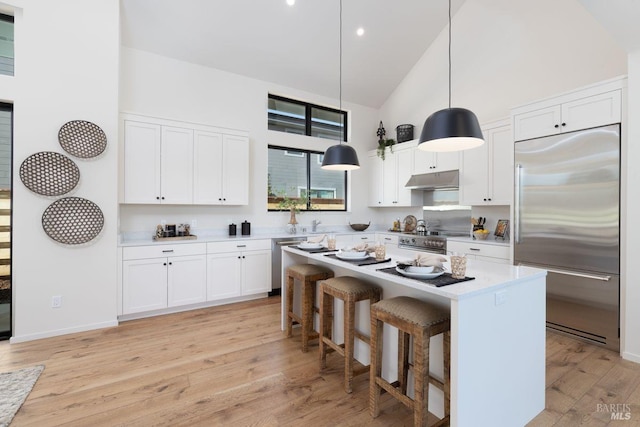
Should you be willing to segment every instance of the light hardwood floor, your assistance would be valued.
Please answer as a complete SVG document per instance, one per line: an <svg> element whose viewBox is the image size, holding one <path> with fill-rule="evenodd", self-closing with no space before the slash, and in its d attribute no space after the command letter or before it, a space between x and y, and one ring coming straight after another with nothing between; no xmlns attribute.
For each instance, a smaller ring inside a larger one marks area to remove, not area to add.
<svg viewBox="0 0 640 427"><path fill-rule="evenodd" d="M288 340L280 330L280 297L127 322L113 328L18 344L0 343L0 373L41 363L47 366L27 400L14 419L12 426L148 426L152 425L217 426L393 426L412 425L412 413L385 394L380 416L373 421L368 414L368 376L355 377L353 394L349 395L342 390L342 362L335 353L328 356L329 369L321 375L318 370L317 344L306 354L301 353L299 334ZM613 352L550 333L547 340L547 409L529 425L535 426L640 426L640 365L624 361ZM597 412L597 403L629 404L632 420L610 422L610 412Z"/></svg>

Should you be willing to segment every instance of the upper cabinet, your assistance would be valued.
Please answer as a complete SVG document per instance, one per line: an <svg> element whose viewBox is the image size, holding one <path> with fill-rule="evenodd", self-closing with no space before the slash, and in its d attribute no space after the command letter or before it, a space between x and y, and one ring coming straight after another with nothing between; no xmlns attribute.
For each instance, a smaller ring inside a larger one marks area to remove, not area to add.
<svg viewBox="0 0 640 427"><path fill-rule="evenodd" d="M514 137L516 141L529 139L621 122L622 102L622 88L623 82L619 79L614 79L557 97L516 108L512 111L514 131Z"/></svg>
<svg viewBox="0 0 640 427"><path fill-rule="evenodd" d="M514 147L510 123L506 120L482 126L485 142L482 146L462 152L462 165L460 175L460 188L461 204L474 206L483 205L510 205L513 188L513 163Z"/></svg>
<svg viewBox="0 0 640 427"><path fill-rule="evenodd" d="M396 207L421 206L423 196L419 193L405 188L405 185L412 175L415 145L406 143L393 147L393 151L387 150L385 154L385 161L378 157L375 150L369 152L368 158L370 182L369 206L374 207Z"/></svg>
<svg viewBox="0 0 640 427"><path fill-rule="evenodd" d="M221 129L207 126L132 115L125 115L123 122L123 174L122 199L124 203L143 204L248 205L249 173L249 138L246 132Z"/></svg>
<svg viewBox="0 0 640 427"><path fill-rule="evenodd" d="M416 148L414 152L413 167L413 173L418 174L456 170L460 168L460 157L458 152L432 152L420 150Z"/></svg>

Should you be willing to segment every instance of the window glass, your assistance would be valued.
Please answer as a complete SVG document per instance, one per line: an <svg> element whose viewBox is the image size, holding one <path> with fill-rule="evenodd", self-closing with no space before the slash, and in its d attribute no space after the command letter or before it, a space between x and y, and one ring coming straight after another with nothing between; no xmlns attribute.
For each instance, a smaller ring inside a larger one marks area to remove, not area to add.
<svg viewBox="0 0 640 427"><path fill-rule="evenodd" d="M270 146L268 152L268 210L274 211L281 210L287 210L294 205L298 210L346 211L346 195L347 176L346 172L326 170L321 169L323 153L279 147Z"/></svg>
<svg viewBox="0 0 640 427"><path fill-rule="evenodd" d="M278 131L303 135L306 135L306 120L305 105L291 102L286 100L270 98L268 104L268 129Z"/></svg>
<svg viewBox="0 0 640 427"><path fill-rule="evenodd" d="M343 135L345 134L343 122L344 120L343 113L336 111L330 111L318 108L311 108L311 136L341 141L344 140Z"/></svg>
<svg viewBox="0 0 640 427"><path fill-rule="evenodd" d="M6 15L0 14L0 74L9 75L14 75L14 22L13 17Z"/></svg>

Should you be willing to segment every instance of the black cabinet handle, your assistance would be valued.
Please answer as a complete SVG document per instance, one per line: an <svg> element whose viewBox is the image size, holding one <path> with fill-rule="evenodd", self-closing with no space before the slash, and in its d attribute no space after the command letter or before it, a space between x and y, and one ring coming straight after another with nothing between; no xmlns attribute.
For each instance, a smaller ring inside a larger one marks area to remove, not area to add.
<svg viewBox="0 0 640 427"><path fill-rule="evenodd" d="M242 259L245 259L245 256L242 256Z"/></svg>
<svg viewBox="0 0 640 427"><path fill-rule="evenodd" d="M161 199L164 200L165 198L166 197L162 196Z"/></svg>
<svg viewBox="0 0 640 427"><path fill-rule="evenodd" d="M169 262L169 265L172 265L172 262Z"/></svg>
<svg viewBox="0 0 640 427"><path fill-rule="evenodd" d="M238 256L238 259L241 259L241 256Z"/></svg>
<svg viewBox="0 0 640 427"><path fill-rule="evenodd" d="M166 266L167 265L166 261L164 264L163 262L163 266Z"/></svg>
<svg viewBox="0 0 640 427"><path fill-rule="evenodd" d="M566 126L566 123L562 123L562 126Z"/></svg>
<svg viewBox="0 0 640 427"><path fill-rule="evenodd" d="M487 201L487 198L484 198L483 201Z"/></svg>
<svg viewBox="0 0 640 427"><path fill-rule="evenodd" d="M491 201L493 199L489 198L488 197L488 201Z"/></svg>
<svg viewBox="0 0 640 427"><path fill-rule="evenodd" d="M557 124L553 126L555 127L553 128L559 128L559 125Z"/></svg>
<svg viewBox="0 0 640 427"><path fill-rule="evenodd" d="M161 197L157 196L156 199L159 200L160 198Z"/></svg>
<svg viewBox="0 0 640 427"><path fill-rule="evenodd" d="M473 247L469 248L471 251L480 251L480 249L478 248L471 248Z"/></svg>

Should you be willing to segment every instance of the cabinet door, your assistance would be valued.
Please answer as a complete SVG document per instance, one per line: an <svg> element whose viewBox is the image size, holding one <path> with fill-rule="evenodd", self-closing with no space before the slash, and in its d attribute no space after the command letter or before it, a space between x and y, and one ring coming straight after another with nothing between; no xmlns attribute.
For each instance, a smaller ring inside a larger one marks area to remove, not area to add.
<svg viewBox="0 0 640 427"><path fill-rule="evenodd" d="M436 159L437 153L433 152L420 150L419 148L415 148L413 163L413 174L421 174L426 173L435 172L436 166Z"/></svg>
<svg viewBox="0 0 640 427"><path fill-rule="evenodd" d="M158 125L126 120L124 124L124 203L155 204L160 202L161 192L160 183L161 166L160 162L161 156L160 150L161 142L161 127Z"/></svg>
<svg viewBox="0 0 640 427"><path fill-rule="evenodd" d="M193 130L181 128L162 126L161 161L161 203L174 204L193 204Z"/></svg>
<svg viewBox="0 0 640 427"><path fill-rule="evenodd" d="M383 206L383 161L379 158L375 152L369 154L368 158L369 172L369 207L378 207Z"/></svg>
<svg viewBox="0 0 640 427"><path fill-rule="evenodd" d="M249 138L240 136L223 135L223 157L222 171L223 192L222 190L223 203L227 205L248 205L249 191Z"/></svg>
<svg viewBox="0 0 640 427"><path fill-rule="evenodd" d="M206 204L215 205L222 204L223 160L222 156L223 148L223 138L222 134L202 131L194 131L194 204Z"/></svg>
<svg viewBox="0 0 640 427"><path fill-rule="evenodd" d="M123 306L123 314L128 314L166 308L167 306L167 262L166 258L154 258L156 259L133 260L123 261L123 282L122 286Z"/></svg>
<svg viewBox="0 0 640 427"><path fill-rule="evenodd" d="M434 172L439 172L444 171L455 170L459 169L460 165L460 153L456 152L441 152L435 153L436 159L436 165Z"/></svg>
<svg viewBox="0 0 640 427"><path fill-rule="evenodd" d="M398 183L397 182L396 153L387 153L383 162L382 160L382 182L383 206L397 206Z"/></svg>
<svg viewBox="0 0 640 427"><path fill-rule="evenodd" d="M195 256L173 257L168 257L168 273L167 277L168 287L168 306L171 307L202 302L206 301L207 279L206 268L206 255L193 255Z"/></svg>
<svg viewBox="0 0 640 427"><path fill-rule="evenodd" d="M588 97L566 103L562 105L562 128L563 132L567 132L595 127L621 122L621 91L618 90Z"/></svg>
<svg viewBox="0 0 640 427"><path fill-rule="evenodd" d="M396 171L396 184L397 198L396 196L397 206L412 206L412 190L405 188L407 181L411 178L414 159L414 149L406 149L404 150L399 150L395 153Z"/></svg>
<svg viewBox="0 0 640 427"><path fill-rule="evenodd" d="M514 132L515 140L517 141L535 138L542 136L557 134L561 132L561 106L557 105L551 107L520 114L514 115Z"/></svg>
<svg viewBox="0 0 640 427"><path fill-rule="evenodd" d="M241 273L242 261L240 252L234 252L232 253L227 253L211 254L207 255L207 300L209 301L234 297L241 295Z"/></svg>
<svg viewBox="0 0 640 427"><path fill-rule="evenodd" d="M483 130L485 141L483 145L472 149L466 150L462 153L462 167L460 173L460 189L461 203L464 205L482 205L486 203L488 188L489 160L491 141L491 134L485 128Z"/></svg>
<svg viewBox="0 0 640 427"><path fill-rule="evenodd" d="M242 253L242 295L249 295L259 293L267 292L271 291L271 250L263 250L261 251L248 251Z"/></svg>
<svg viewBox="0 0 640 427"><path fill-rule="evenodd" d="M489 159L489 191L487 195L490 203L494 205L510 205L513 193L514 171L513 165L514 157L514 144L510 125L492 129L490 138L491 148L491 155Z"/></svg>

